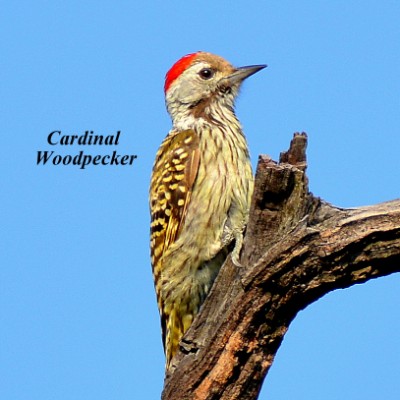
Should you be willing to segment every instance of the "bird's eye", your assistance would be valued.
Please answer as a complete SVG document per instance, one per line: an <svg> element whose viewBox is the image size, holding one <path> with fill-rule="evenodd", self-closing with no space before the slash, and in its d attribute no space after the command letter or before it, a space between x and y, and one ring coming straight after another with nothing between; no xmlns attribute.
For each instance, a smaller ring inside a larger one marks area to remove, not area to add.
<svg viewBox="0 0 400 400"><path fill-rule="evenodd" d="M210 68L203 68L199 73L200 77L205 80L211 79L214 75L214 70Z"/></svg>

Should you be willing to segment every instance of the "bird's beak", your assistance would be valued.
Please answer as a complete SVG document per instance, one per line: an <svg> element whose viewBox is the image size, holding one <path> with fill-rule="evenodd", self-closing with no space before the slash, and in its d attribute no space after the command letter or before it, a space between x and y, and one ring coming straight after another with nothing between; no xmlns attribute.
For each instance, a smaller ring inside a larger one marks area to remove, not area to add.
<svg viewBox="0 0 400 400"><path fill-rule="evenodd" d="M237 84L239 84L244 80L252 75L268 66L266 65L255 65L253 66L249 66L239 67L231 74L225 78L224 79L225 82L229 83L230 86Z"/></svg>

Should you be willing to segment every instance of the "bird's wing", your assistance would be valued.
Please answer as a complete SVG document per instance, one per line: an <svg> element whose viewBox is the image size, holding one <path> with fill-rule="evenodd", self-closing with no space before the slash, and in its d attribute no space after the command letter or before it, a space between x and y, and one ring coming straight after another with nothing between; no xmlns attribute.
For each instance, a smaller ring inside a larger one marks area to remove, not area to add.
<svg viewBox="0 0 400 400"><path fill-rule="evenodd" d="M152 175L150 193L151 229L151 251L153 270L155 277L161 272L155 270L162 256L168 248L178 237L184 223L188 205L191 199L192 187L197 175L199 163L199 138L193 130L172 131L165 139L157 153Z"/></svg>

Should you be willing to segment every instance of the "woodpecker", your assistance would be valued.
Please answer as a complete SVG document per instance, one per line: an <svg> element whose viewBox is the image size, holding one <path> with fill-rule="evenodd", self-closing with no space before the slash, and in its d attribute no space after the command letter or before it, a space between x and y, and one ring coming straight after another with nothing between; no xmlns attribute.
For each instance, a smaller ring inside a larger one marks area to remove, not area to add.
<svg viewBox="0 0 400 400"><path fill-rule="evenodd" d="M167 109L172 119L173 126L158 150L152 173L150 190L151 234L151 259L156 293L161 320L164 350L166 355L166 370L170 369L171 361L179 346L180 340L192 323L228 254L232 248L232 261L238 266L244 230L247 223L254 182L247 143L234 110L234 102L241 84L247 78L267 66L259 65L236 68L220 56L205 52L196 52L185 56L176 62L166 74L164 89Z"/></svg>

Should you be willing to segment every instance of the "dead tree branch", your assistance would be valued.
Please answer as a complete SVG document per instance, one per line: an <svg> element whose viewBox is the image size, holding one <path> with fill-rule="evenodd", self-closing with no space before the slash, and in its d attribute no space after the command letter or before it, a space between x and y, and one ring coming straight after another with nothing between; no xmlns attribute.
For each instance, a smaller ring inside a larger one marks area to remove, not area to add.
<svg viewBox="0 0 400 400"><path fill-rule="evenodd" d="M308 181L305 173L307 136L303 134L295 134L288 151L281 154L279 164L264 156L260 156L256 174L255 189L240 267L235 267L229 259L223 267L201 311L181 343L181 350L174 359L175 369L166 379L162 399L166 400L257 399L263 380L272 363L288 327L299 311L329 292L335 290L400 271L400 200L393 201L372 206L349 209L337 208L311 194L308 189Z"/></svg>

